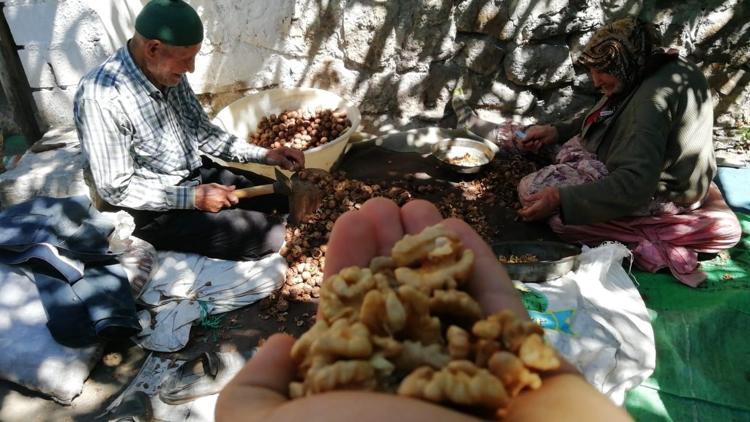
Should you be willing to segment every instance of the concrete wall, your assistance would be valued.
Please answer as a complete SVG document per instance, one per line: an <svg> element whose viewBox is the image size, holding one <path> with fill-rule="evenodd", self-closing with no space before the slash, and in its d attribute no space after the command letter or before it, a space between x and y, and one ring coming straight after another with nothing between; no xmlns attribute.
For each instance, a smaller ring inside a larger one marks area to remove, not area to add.
<svg viewBox="0 0 750 422"><path fill-rule="evenodd" d="M212 112L245 94L272 87L313 86L331 90L348 98L359 106L367 125L421 126L447 122L450 118L449 102L454 85L461 82L470 94L470 103L497 117L547 121L567 117L592 105L596 95L583 69L573 66L573 59L592 31L604 22L629 14L638 14L656 23L668 43L704 67L714 90L718 125L735 126L750 124L750 2L743 0L666 0L648 3L641 0L397 0L283 0L267 1L231 0L189 0L205 21L206 37L190 82ZM49 126L71 124L71 102L78 79L122 45L132 32L134 18L146 0L8 0L4 9L40 111Z"/></svg>
<svg viewBox="0 0 750 422"><path fill-rule="evenodd" d="M118 47L124 43L132 29L136 13L143 6L136 0L103 1L99 0L13 0L5 2L4 12L16 44L19 48L18 53L25 71L42 119L47 126L72 125L72 101L77 83L87 71L103 61Z"/></svg>

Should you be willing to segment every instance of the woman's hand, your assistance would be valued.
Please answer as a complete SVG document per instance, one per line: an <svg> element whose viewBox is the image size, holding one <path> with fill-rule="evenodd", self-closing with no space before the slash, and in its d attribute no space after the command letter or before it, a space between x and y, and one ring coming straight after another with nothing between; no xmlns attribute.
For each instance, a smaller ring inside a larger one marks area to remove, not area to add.
<svg viewBox="0 0 750 422"><path fill-rule="evenodd" d="M553 215L559 212L561 202L560 197L559 188L555 187L548 187L541 191L529 196L527 200L528 204L517 212L524 221L534 221L544 219Z"/></svg>
<svg viewBox="0 0 750 422"><path fill-rule="evenodd" d="M268 151L265 161L268 165L278 166L285 170L292 171L298 171L305 168L305 159L304 154L301 150L285 147L280 147Z"/></svg>
<svg viewBox="0 0 750 422"><path fill-rule="evenodd" d="M554 126L548 125L538 125L530 127L525 133L525 137L515 139L520 150L537 153L542 146L555 144L558 140L558 131Z"/></svg>

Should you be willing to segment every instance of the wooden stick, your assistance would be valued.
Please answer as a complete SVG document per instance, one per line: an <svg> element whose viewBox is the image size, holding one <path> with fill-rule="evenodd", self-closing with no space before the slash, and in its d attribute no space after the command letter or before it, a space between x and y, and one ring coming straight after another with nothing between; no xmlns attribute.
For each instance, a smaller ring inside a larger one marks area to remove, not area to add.
<svg viewBox="0 0 750 422"><path fill-rule="evenodd" d="M275 192L273 184L267 184L265 185L261 185L240 189L235 190L234 192L238 199L252 198L253 197L271 194Z"/></svg>

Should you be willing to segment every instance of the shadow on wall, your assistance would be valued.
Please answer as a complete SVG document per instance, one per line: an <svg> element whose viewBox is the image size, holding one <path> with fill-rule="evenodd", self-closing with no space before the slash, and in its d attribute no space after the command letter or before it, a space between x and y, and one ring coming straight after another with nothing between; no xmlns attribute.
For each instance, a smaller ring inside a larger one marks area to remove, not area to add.
<svg viewBox="0 0 750 422"><path fill-rule="evenodd" d="M705 1L690 0L683 2L649 2L640 13L643 18L654 23L663 35L664 46L680 47L689 60L699 64L704 71L711 87L714 103L714 118L718 117L725 113L740 114L742 101L746 103L750 100L750 36L750 3L742 0L713 0ZM738 125L748 125L750 121L742 121L742 116L734 122ZM663 3L666 3L672 7L663 7ZM744 118L748 118L746 110Z"/></svg>
<svg viewBox="0 0 750 422"><path fill-rule="evenodd" d="M53 126L72 125L72 103L76 87L81 77L111 54L129 38L135 16L141 5L139 0L113 1L85 0L81 2L17 2L4 8L13 32L32 92L44 124Z"/></svg>
<svg viewBox="0 0 750 422"><path fill-rule="evenodd" d="M648 2L641 0L604 1L597 9L590 1L542 0L467 0L461 1L407 0L392 3L373 0L283 0L274 6L281 10L277 13L265 9L252 16L220 16L224 13L241 15L261 5L238 4L228 0L189 0L204 15L212 11L220 15L204 21L209 40L201 54L206 56L200 83L208 89L204 96L215 110L246 93L279 86L310 86L330 90L354 102L369 120L385 115L415 126L438 123L451 113L448 103L457 84L467 87L469 105L494 112L504 117L522 116L539 120L561 119L582 112L593 104L594 96L584 70L572 66L569 58L543 67L531 60L520 62L511 52L521 48L546 56L542 47L551 46L564 53L575 49L579 40L604 22L630 14L639 14L656 23L670 41L685 45L692 61L702 61L704 66L723 64L714 77L720 99L717 112L725 111L742 96L747 73L721 81L721 77L748 64L724 60L724 54L748 43L747 18L749 6L740 0L710 0L706 5L697 0ZM147 0L108 1L86 0L86 5L99 16L113 50L120 47L130 35L137 12ZM89 21L83 12L63 36L69 40L81 34ZM86 62L80 52L71 52L70 64ZM513 74L518 68L532 68L525 79ZM555 73L566 74L563 80L550 80ZM243 61L236 56L257 56ZM227 24L241 27L228 29Z"/></svg>
<svg viewBox="0 0 750 422"><path fill-rule="evenodd" d="M87 0L86 4L97 13L104 27L113 51L125 45L127 41L132 35L136 17L146 1L133 0L115 1Z"/></svg>
<svg viewBox="0 0 750 422"><path fill-rule="evenodd" d="M330 90L353 101L367 118L374 119L385 114L416 126L438 123L452 112L448 104L455 86L460 83L468 87L469 105L494 111L506 117L521 115L541 120L561 119L585 111L596 100L584 69L564 70L569 62L534 70L531 76L536 82L518 81L508 66L515 59L508 52L518 47L534 49L548 44L569 52L577 47L576 42L605 22L633 13L654 21L667 34L665 40L678 41L706 26L699 35L701 43L688 51L693 61L703 61L704 66L717 61L720 53L747 43L748 31L742 31L747 7L740 1L711 1L708 5L692 0L686 2L664 1L654 4L640 0L608 1L598 11L587 1L488 0L451 2L412 0L396 2L326 0L288 1L278 6L293 9L291 18L278 24L281 40L262 54L264 74L247 75L246 81L265 79L264 86L240 81L233 85L217 89L208 99L214 106L229 103L219 98L231 95L234 99L250 91L279 86L311 86ZM242 70L225 68L221 55L213 55L207 85L216 86L227 71L241 76ZM740 77L732 93L722 92L719 112L725 110L742 95L742 86L748 79ZM285 51L285 41L304 38L305 51ZM562 82L546 83L556 71L573 72ZM518 65L535 66L533 60ZM544 7L555 12L545 16ZM476 64L483 59L495 62ZM234 92L222 94L227 89Z"/></svg>

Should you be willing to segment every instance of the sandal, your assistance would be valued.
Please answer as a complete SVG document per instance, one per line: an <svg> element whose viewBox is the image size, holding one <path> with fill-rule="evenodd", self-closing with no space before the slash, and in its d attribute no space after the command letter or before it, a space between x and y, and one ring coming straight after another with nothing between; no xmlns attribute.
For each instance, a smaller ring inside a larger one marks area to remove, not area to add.
<svg viewBox="0 0 750 422"><path fill-rule="evenodd" d="M151 405L150 397L141 391L135 391L124 399L119 406L113 409L105 415L108 422L149 422L153 420L153 412Z"/></svg>
<svg viewBox="0 0 750 422"><path fill-rule="evenodd" d="M218 393L234 376L242 367L247 359L238 352L205 352L195 358L184 362L173 375L166 378L160 387L159 394L160 399L165 403L173 405L180 404L191 401L197 398Z"/></svg>

